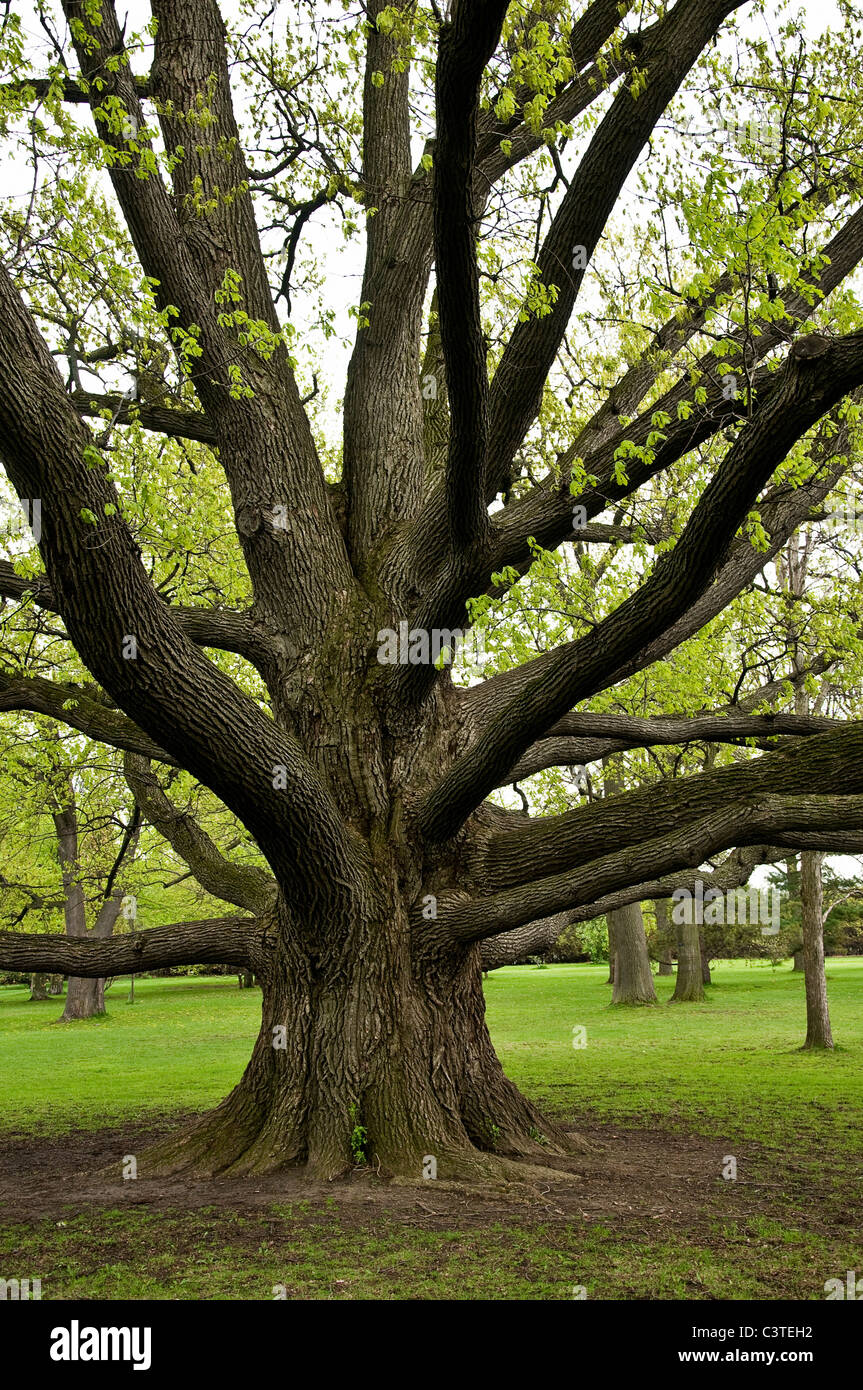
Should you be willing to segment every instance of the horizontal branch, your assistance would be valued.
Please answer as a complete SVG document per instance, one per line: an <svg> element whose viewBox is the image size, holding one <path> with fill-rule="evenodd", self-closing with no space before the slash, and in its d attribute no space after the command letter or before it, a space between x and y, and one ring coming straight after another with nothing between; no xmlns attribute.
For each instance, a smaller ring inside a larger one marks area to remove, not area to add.
<svg viewBox="0 0 863 1390"><path fill-rule="evenodd" d="M109 410L114 422L123 425L138 420L145 429L173 438L184 438L212 445L216 442L215 432L207 416L201 411L183 410L150 405L144 400L130 399L118 393L97 393L81 389L70 392L70 399L80 415L87 417L100 417Z"/></svg>
<svg viewBox="0 0 863 1390"><path fill-rule="evenodd" d="M167 609L185 635L198 646L230 651L242 656L257 666L266 665L272 656L265 637L250 614L228 609L212 609L196 606L166 605ZM22 599L29 595L40 608L59 613L60 609L48 576L27 577L19 575L9 561L0 560L0 597Z"/></svg>
<svg viewBox="0 0 863 1390"><path fill-rule="evenodd" d="M631 886L573 910L569 915L571 922L587 921L635 902L653 901L667 899L682 888L694 893L696 881L701 881L705 887L725 890L742 886L748 881L755 867L783 859L788 855L785 846L754 845L738 849L712 871L706 871L700 866L689 875L677 873ZM856 842L863 843L863 830L846 833ZM806 832L808 836L818 832Z"/></svg>
<svg viewBox="0 0 863 1390"><path fill-rule="evenodd" d="M785 832L799 833L820 832L835 852L843 852L849 830L857 840L863 828L863 796L773 796L769 794L724 807L678 831L639 842L574 869L483 898L448 904L439 898L437 921L427 927L461 941L480 940L518 927L530 921L590 904L592 908L607 895L627 887L648 884L651 871L661 877L698 867L715 854L730 847L786 840Z"/></svg>
<svg viewBox="0 0 863 1390"><path fill-rule="evenodd" d="M808 831L797 833L785 833L783 845L754 845L738 849L711 873L701 867L689 874L676 873L630 886L573 909L482 940L481 945L482 968L488 970L514 963L528 954L549 950L567 927L600 917L633 903L669 899L676 891L685 890L694 894L696 882L701 881L705 891L716 889L725 891L746 885L756 867L786 859L789 854L801 849L837 851L837 832ZM841 851L851 854L863 850L863 829L841 831Z"/></svg>
<svg viewBox="0 0 863 1390"><path fill-rule="evenodd" d="M45 715L80 731L96 742L171 764L176 761L130 719L77 685L56 682L39 677L9 676L0 671L0 712L19 711Z"/></svg>
<svg viewBox="0 0 863 1390"><path fill-rule="evenodd" d="M757 716L740 713L638 718L633 716L587 713L567 714L548 731L549 736L532 745L500 784L507 785L553 766L584 765L614 753L642 747L680 745L692 742L735 743L748 739L762 740L782 735L801 737L841 728L846 721L831 718L780 713Z"/></svg>
<svg viewBox="0 0 863 1390"><path fill-rule="evenodd" d="M480 951L482 970L488 971L519 962L529 955L542 953L550 948L573 920L571 912L563 912L482 941Z"/></svg>
<svg viewBox="0 0 863 1390"><path fill-rule="evenodd" d="M676 833L729 805L748 804L761 795L791 796L804 795L816 786L822 795L863 794L863 721L850 722L839 731L797 739L777 751L682 779L666 779L580 806L559 815L536 818L512 817L504 820L479 853L470 870L474 882L490 892L529 882L587 863L601 856L610 843L622 850L641 843L646 825L660 825L669 834Z"/></svg>
<svg viewBox="0 0 863 1390"><path fill-rule="evenodd" d="M0 968L13 971L58 972L84 978L106 978L187 964L222 964L258 967L265 958L265 934L263 926L253 918L227 917L168 925L108 939L71 938L64 935L0 932Z"/></svg>
<svg viewBox="0 0 863 1390"><path fill-rule="evenodd" d="M0 92L23 96L32 91L37 100L43 100L52 92L58 92L64 102L79 104L89 104L91 100L91 89L69 77L54 78L48 77L31 77L11 80L0 84ZM150 76L133 76L131 79L134 84L139 100L152 96L152 86Z"/></svg>

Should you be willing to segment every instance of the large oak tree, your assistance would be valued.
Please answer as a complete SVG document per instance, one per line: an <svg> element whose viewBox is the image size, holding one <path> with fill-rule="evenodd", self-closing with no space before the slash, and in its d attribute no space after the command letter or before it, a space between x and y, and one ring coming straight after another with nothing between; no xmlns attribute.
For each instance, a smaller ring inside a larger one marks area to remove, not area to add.
<svg viewBox="0 0 863 1390"><path fill-rule="evenodd" d="M283 146L269 172L254 168L238 127L236 72L261 67L260 49L230 46L217 0L152 0L152 67L138 74L111 0L62 0L67 29L47 25L60 53L50 74L11 76L5 95L18 113L41 102L80 157L101 164L165 343L175 352L176 397L93 395L79 382L79 363L155 363L134 326L99 345L60 312L71 375L61 378L39 274L57 229L19 217L10 268L0 276L0 452L19 499L41 499L40 574L5 563L0 592L55 616L90 676L72 684L17 672L2 676L2 706L49 715L129 753L129 773L159 808L151 762L182 767L218 797L254 839L268 866L227 871L212 843L189 844L247 915L140 931L109 942L3 932L0 965L97 977L193 961L252 967L263 988L262 1026L244 1077L216 1111L142 1157L140 1172L253 1172L299 1162L328 1178L350 1167L359 1134L381 1170L420 1177L424 1155L435 1155L440 1176L512 1172L513 1159L566 1151L567 1138L507 1081L488 1038L481 985L484 942L651 896L728 847L857 848L863 825L863 724L723 709L686 722L590 714L588 700L661 658L723 610L829 493L856 426L849 404L863 381L863 329L809 333L813 311L840 288L863 256L858 164L839 148L797 158L792 116L801 73L776 70L783 138L763 196L779 220L763 296L735 264L692 286L664 323L657 319L572 429L568 447L541 462L549 393L572 351L567 332L604 235L646 147L725 26L754 8L736 0L679 0L672 6L452 0L445 14L371 3L353 32L362 50L361 167L352 181L325 145L332 109L316 123L297 72L269 61ZM455 684L445 664L380 661L381 631L452 632L506 594L540 552L571 543L608 542L607 507L632 502L701 449L684 517L634 590L579 637L469 686ZM159 583L114 451L125 426L197 445L223 477L252 595L249 606L179 602ZM299 240L318 209L352 196L367 207L361 300L343 400L343 449L335 470L299 387L294 338L276 306L290 301ZM772 740L764 756L535 818L494 803L496 790L543 768L592 761L609 751L702 738ZM539 156L557 170L551 190L519 184L510 211L535 192L533 266L521 309L490 316L484 234L507 210L495 192ZM304 199L287 197L277 175L320 150L324 181ZM434 127L415 165L416 109L433 101ZM730 314L718 351L708 341L717 307ZM61 113L90 107L88 136ZM109 285L101 300L109 320L123 295ZM684 370L674 362L696 344L702 354ZM273 225L285 230L281 258L272 254ZM263 26L271 7L243 6ZM807 462L789 481L788 459Z"/></svg>

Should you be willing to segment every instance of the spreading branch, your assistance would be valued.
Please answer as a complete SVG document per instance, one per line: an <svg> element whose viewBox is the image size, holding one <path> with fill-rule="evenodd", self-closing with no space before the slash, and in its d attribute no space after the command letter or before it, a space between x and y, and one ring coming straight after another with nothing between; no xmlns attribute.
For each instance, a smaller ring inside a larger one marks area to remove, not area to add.
<svg viewBox="0 0 863 1390"><path fill-rule="evenodd" d="M263 868L235 863L222 854L215 843L192 815L177 808L164 791L147 758L128 752L124 759L124 775L138 805L150 823L186 863L202 887L213 896L234 904L257 915L273 905L277 891L275 880Z"/></svg>
<svg viewBox="0 0 863 1390"><path fill-rule="evenodd" d="M188 964L224 964L254 968L264 974L269 956L265 927L255 919L226 917L173 924L108 939L76 938L50 934L28 934L0 931L0 968L15 971L55 972L83 978L105 978Z"/></svg>
<svg viewBox="0 0 863 1390"><path fill-rule="evenodd" d="M434 195L434 233L439 320L450 412L450 433L446 470L449 534L456 549L484 539L488 524L485 481L488 428L486 346L481 323L475 225L476 213L472 192L480 86L483 72L498 43L509 0L455 0L451 21L441 28L436 75L436 106L438 117Z"/></svg>
<svg viewBox="0 0 863 1390"><path fill-rule="evenodd" d="M733 537L771 475L795 442L840 399L863 382L863 331L837 341L811 363L788 358L769 402L738 438L703 493L674 549L658 561L648 581L586 637L555 652L541 674L522 690L517 703L511 702L426 800L419 819L424 832L433 841L451 836L537 738L579 701L600 690L641 646L641 631L663 631L677 620L708 586L717 568L725 562Z"/></svg>

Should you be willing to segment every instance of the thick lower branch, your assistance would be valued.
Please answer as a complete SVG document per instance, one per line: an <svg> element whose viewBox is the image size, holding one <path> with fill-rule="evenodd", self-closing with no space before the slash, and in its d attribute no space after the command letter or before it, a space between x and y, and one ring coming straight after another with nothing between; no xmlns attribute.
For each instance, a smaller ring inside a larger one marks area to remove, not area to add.
<svg viewBox="0 0 863 1390"><path fill-rule="evenodd" d="M785 832L824 832L833 838L832 850L842 852L845 834L863 829L863 796L766 796L722 808L675 834L656 837L605 856L582 867L487 897L453 903L450 907L439 900L437 921L427 928L464 941L481 940L516 928L534 920L595 903L597 899L625 888L646 883L651 872L664 875L697 868L711 856L734 845L743 846L771 841L785 843Z"/></svg>
<svg viewBox="0 0 863 1390"><path fill-rule="evenodd" d="M108 977L188 964L225 964L250 967L262 974L267 956L264 925L257 919L232 917L180 923L151 929L112 939L77 938L48 934L33 935L0 931L0 968L18 971L55 972L86 978Z"/></svg>

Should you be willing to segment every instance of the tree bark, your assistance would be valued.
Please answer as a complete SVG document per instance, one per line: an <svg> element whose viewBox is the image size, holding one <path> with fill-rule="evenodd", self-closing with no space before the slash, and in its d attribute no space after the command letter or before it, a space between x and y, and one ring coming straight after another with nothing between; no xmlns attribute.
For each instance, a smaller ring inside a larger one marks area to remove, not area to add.
<svg viewBox="0 0 863 1390"><path fill-rule="evenodd" d="M615 975L611 1004L643 1005L658 1003L651 971L642 911L640 903L634 903L608 914L614 919L615 957Z"/></svg>
<svg viewBox="0 0 863 1390"><path fill-rule="evenodd" d="M706 985L711 983L710 958L704 942L703 935L699 933L699 950L701 966L702 983Z"/></svg>
<svg viewBox="0 0 863 1390"><path fill-rule="evenodd" d="M422 1178L425 1159L433 1156L439 1177L513 1176L510 1159L565 1153L572 1142L528 1102L506 1077L494 1051L486 1026L480 947L457 951L433 949L411 963L395 911L391 918L354 924L356 950L321 958L317 971L280 939L253 966L262 987L262 1025L246 1073L229 1097L190 1131L144 1151L139 1172L243 1175L305 1163L319 1177L332 1178L353 1166L371 1164L379 1171Z"/></svg>
<svg viewBox="0 0 863 1390"><path fill-rule="evenodd" d="M801 894L803 945L802 952L804 964L807 1026L804 1050L828 1050L834 1048L829 1013L824 958L823 933L823 906L821 869L822 855L812 851L802 851L801 856Z"/></svg>
<svg viewBox="0 0 863 1390"><path fill-rule="evenodd" d="M673 945L667 899L658 899L653 902L656 921L656 945L658 961L658 975L663 976L671 976L673 972Z"/></svg>
<svg viewBox="0 0 863 1390"><path fill-rule="evenodd" d="M69 978L65 1007L60 1020L64 1022L76 1021L95 1017L105 1013L105 977L91 980L73 976Z"/></svg>
<svg viewBox="0 0 863 1390"><path fill-rule="evenodd" d="M63 986L63 975L60 973L56 973L51 976L48 989L49 996L57 996L62 994Z"/></svg>
<svg viewBox="0 0 863 1390"><path fill-rule="evenodd" d="M704 999L704 990L698 924L693 920L679 923L677 943L678 966L675 988L672 998L676 1001L699 1002Z"/></svg>
<svg viewBox="0 0 863 1390"><path fill-rule="evenodd" d="M48 997L48 988L49 974L41 972L32 972L30 979L30 1002L40 1002L45 1001Z"/></svg>

